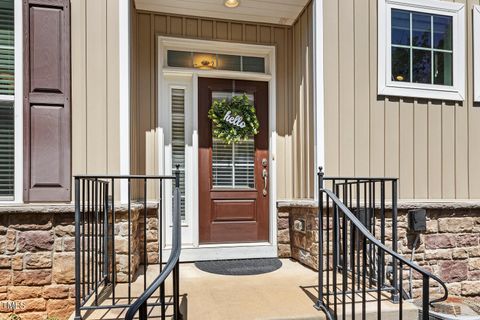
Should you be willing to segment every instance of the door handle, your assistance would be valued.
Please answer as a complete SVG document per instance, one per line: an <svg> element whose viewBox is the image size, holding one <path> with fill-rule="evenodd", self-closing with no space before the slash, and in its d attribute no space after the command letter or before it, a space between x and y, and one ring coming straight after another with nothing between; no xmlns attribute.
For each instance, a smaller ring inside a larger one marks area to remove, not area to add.
<svg viewBox="0 0 480 320"><path fill-rule="evenodd" d="M263 196L266 196L268 192L267 193L268 179L268 172L266 168L264 168L262 172L262 176L264 181Z"/></svg>

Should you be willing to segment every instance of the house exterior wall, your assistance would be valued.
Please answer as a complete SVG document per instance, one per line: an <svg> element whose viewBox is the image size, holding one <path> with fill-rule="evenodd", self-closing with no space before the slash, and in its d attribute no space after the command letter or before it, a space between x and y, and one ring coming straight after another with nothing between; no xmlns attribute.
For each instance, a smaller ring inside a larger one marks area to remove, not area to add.
<svg viewBox="0 0 480 320"><path fill-rule="evenodd" d="M466 99L462 102L434 101L423 99L385 97L377 95L377 0L349 0L345 1L324 1L325 135L326 174L330 176L391 176L400 178L399 189L401 199L478 199L480 195L480 169L478 165L480 158L480 108L473 102L472 19L472 6L480 2L471 0L457 2L466 3L467 46Z"/></svg>
<svg viewBox="0 0 480 320"><path fill-rule="evenodd" d="M71 14L72 62L72 174L120 174L119 106L119 0L71 0Z"/></svg>
<svg viewBox="0 0 480 320"><path fill-rule="evenodd" d="M302 14L293 27L286 26L240 22L235 21L172 15L151 12L137 11L132 18L133 37L132 41L134 48L132 56L131 169L132 173L142 174L155 172L155 167L157 163L154 134L157 116L157 106L156 67L157 55L155 41L157 35L168 36L276 46L277 100L276 110L277 144L276 158L277 164L277 190L279 199L313 197L313 118L309 115L313 114L313 95L311 79L312 57L312 11L310 5Z"/></svg>

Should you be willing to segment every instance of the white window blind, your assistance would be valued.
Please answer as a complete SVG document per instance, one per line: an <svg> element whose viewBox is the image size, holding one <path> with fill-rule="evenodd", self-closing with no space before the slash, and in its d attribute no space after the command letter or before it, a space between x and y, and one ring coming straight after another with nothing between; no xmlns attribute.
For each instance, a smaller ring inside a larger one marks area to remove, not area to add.
<svg viewBox="0 0 480 320"><path fill-rule="evenodd" d="M0 200L13 200L14 184L14 120L13 103L0 103Z"/></svg>
<svg viewBox="0 0 480 320"><path fill-rule="evenodd" d="M13 95L14 91L14 7L13 0L0 0L0 95Z"/></svg>
<svg viewBox="0 0 480 320"><path fill-rule="evenodd" d="M0 100L0 200L13 200L14 194L14 107L13 101L14 87L14 8L13 0L0 0L0 97L4 98Z"/></svg>
<svg viewBox="0 0 480 320"><path fill-rule="evenodd" d="M185 218L185 90L183 89L171 88L171 117L172 139L172 170L174 173L176 169L176 165L180 165L180 180L181 202L181 216L183 221Z"/></svg>
<svg viewBox="0 0 480 320"><path fill-rule="evenodd" d="M248 140L236 143L228 144L221 140L215 139L213 141L213 157L212 161L213 181L213 186L217 188L255 188L254 177L254 158L255 154L254 143L254 139L252 138Z"/></svg>

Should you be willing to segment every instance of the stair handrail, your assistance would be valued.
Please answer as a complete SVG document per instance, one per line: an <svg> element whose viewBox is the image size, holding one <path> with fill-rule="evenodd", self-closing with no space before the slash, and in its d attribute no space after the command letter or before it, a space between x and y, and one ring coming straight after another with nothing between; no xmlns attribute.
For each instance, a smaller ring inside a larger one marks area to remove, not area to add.
<svg viewBox="0 0 480 320"><path fill-rule="evenodd" d="M328 196L338 207L364 236L376 246L396 259L424 276L425 276L434 280L440 284L444 291L444 295L429 302L430 305L434 303L441 302L447 300L448 296L448 290L444 282L439 278L433 274L425 270L416 264L412 261L402 256L389 248L383 244L371 234L368 230L363 224L351 211L331 190L325 189L321 189L320 191Z"/></svg>
<svg viewBox="0 0 480 320"><path fill-rule="evenodd" d="M180 204L181 198L179 182L179 171L177 165L174 193L173 197L172 226L172 248L169 259L161 272L150 285L128 309L125 316L125 320L133 320L138 311L140 312L139 316L140 320L147 319L147 301L165 282L168 277L172 272L178 272L178 267L181 251L181 227ZM178 301L174 301L174 320L180 319L178 307ZM174 284L177 288L178 291L178 284Z"/></svg>

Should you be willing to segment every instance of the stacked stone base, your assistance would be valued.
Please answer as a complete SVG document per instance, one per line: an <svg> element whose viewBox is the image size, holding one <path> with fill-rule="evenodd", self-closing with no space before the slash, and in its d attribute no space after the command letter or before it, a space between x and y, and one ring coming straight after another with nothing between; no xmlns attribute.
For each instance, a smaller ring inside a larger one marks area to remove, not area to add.
<svg viewBox="0 0 480 320"><path fill-rule="evenodd" d="M423 206L419 204L415 205L401 204L398 214L398 252L410 260L416 235L408 230L408 210L412 207L427 207L427 231L419 236L416 246L414 257L414 262L436 275L446 283L450 294L476 298L480 299L480 208L474 207L468 209L468 205L438 204L434 206L430 204ZM298 203L280 204L278 210L278 243L279 257L292 258L313 269L318 269L318 220L316 203ZM418 274L414 274L413 286L415 295L420 295L422 281ZM387 245L391 247L391 233L387 232ZM387 212L387 225L391 224L390 212Z"/></svg>
<svg viewBox="0 0 480 320"><path fill-rule="evenodd" d="M8 208L0 208L0 316L2 320L14 312L23 320L62 319L68 319L74 311L75 295L75 231L73 206L55 206L24 206ZM150 264L159 263L159 229L156 204L148 210L146 230L143 215L143 206L133 205L130 214L130 225L128 221L128 215L125 207L117 207L116 212L115 232L116 270L116 278L119 283L135 280L139 273L145 257L143 246L145 232L147 237L147 259ZM130 270L128 267L130 249ZM131 237L128 241L129 227ZM113 246L110 241L110 251Z"/></svg>
<svg viewBox="0 0 480 320"><path fill-rule="evenodd" d="M13 312L21 316L21 320L35 320L46 319L47 315L61 319L65 319L72 313L74 304L74 268L75 264L74 245L74 213L43 208L22 212L0 213L0 320Z"/></svg>

